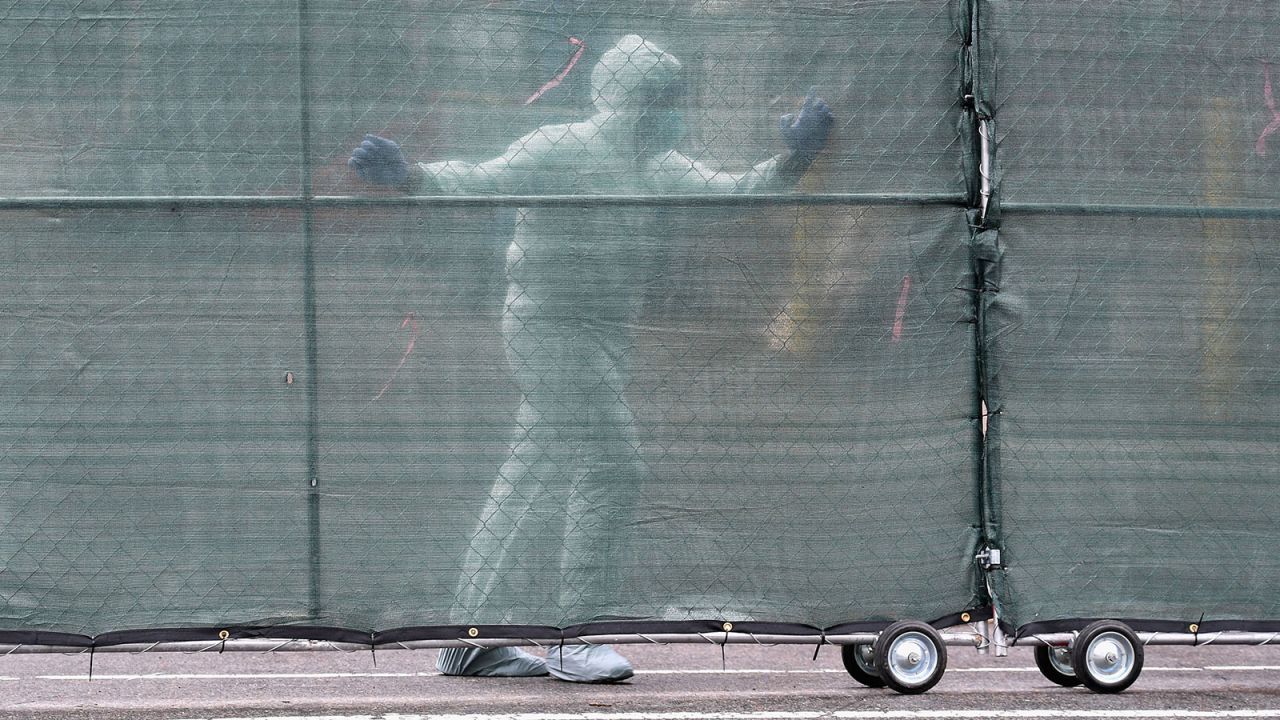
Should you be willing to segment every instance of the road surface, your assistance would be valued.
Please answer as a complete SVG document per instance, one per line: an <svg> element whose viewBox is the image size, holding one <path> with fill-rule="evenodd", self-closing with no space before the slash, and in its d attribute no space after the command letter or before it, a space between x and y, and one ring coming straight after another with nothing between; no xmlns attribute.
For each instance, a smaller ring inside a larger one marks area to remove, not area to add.
<svg viewBox="0 0 1280 720"><path fill-rule="evenodd" d="M96 654L91 681L88 655L12 655L0 658L0 719L32 718L179 719L297 717L351 720L424 720L444 715L467 715L469 720L512 720L513 715L537 713L540 720L737 720L858 720L862 718L1280 718L1280 647L1148 648L1145 672L1131 690L1119 696L1106 696L1051 685L1036 672L1029 649L1016 648L1007 659L978 655L973 649L951 647L949 669L941 683L926 695L911 697L860 687L842 669L838 648L824 647L814 661L814 647L728 646L723 661L719 646L623 646L639 671L630 683L614 686L583 686L542 678L517 680L443 677L434 672L434 651L380 651L375 658L368 652L149 654Z"/></svg>

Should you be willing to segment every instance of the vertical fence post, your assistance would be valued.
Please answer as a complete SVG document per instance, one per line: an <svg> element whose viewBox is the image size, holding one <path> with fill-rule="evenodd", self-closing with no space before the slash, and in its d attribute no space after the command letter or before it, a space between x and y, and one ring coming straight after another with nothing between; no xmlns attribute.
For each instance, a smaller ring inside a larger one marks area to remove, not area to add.
<svg viewBox="0 0 1280 720"><path fill-rule="evenodd" d="M299 84L301 201L302 223L304 310L307 408L306 427L307 440L306 455L308 494L308 608L311 619L318 619L321 611L320 497L318 470L318 374L315 269L312 235L314 191L311 168L310 125L309 16L307 0L298 0L298 52Z"/></svg>
<svg viewBox="0 0 1280 720"><path fill-rule="evenodd" d="M989 359L987 311L999 291L1001 249L998 237L1000 222L994 125L994 97L995 65L990 46L982 37L983 0L965 0L963 67L963 115L961 126L964 148L974 288L975 353L978 395L975 403L977 407L977 511L981 530L975 568L979 579L980 591L984 591L996 614L989 626L988 635L998 657L1008 653L999 622L1000 599L992 575L999 571L1000 520L998 506L997 472L998 454L993 453L993 441L998 439L998 416L1001 410L997 389L993 387Z"/></svg>

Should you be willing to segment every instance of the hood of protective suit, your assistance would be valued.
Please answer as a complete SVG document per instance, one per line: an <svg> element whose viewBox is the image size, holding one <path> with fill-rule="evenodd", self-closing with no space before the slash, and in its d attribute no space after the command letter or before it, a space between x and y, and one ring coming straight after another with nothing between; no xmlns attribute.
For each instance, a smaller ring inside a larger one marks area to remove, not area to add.
<svg viewBox="0 0 1280 720"><path fill-rule="evenodd" d="M594 107L601 113L621 113L641 109L651 95L649 91L659 91L677 79L682 66L677 59L639 36L632 34L624 37L613 47L604 53L593 70L591 77Z"/></svg>

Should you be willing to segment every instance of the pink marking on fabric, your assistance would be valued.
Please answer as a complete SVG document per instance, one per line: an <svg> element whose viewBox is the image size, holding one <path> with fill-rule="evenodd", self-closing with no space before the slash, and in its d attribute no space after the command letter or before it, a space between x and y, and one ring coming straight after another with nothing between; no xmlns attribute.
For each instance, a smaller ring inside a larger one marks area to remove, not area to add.
<svg viewBox="0 0 1280 720"><path fill-rule="evenodd" d="M1263 91L1265 104L1272 116L1270 123L1266 126L1258 138L1255 145L1255 152L1260 156L1266 156L1266 138L1280 129L1280 114L1277 110L1269 70L1269 63L1263 62L1264 84Z"/></svg>
<svg viewBox="0 0 1280 720"><path fill-rule="evenodd" d="M544 94L553 88L558 87L568 74L574 68L585 52L587 48L585 42L576 37L569 37L568 42L578 48L565 67L551 80L546 83L525 101L524 105L529 105L538 99Z"/></svg>
<svg viewBox="0 0 1280 720"><path fill-rule="evenodd" d="M373 400L379 399L385 394L392 384L401 369L414 349L415 345L420 333L418 324L415 318L414 313L410 312L404 318L400 326L400 330L410 327L410 333L407 346L404 352L391 376Z"/></svg>
<svg viewBox="0 0 1280 720"><path fill-rule="evenodd" d="M909 275L903 277L903 279L896 310L892 331L892 342L897 344L901 339L906 309L908 301L911 284L911 279Z"/></svg>

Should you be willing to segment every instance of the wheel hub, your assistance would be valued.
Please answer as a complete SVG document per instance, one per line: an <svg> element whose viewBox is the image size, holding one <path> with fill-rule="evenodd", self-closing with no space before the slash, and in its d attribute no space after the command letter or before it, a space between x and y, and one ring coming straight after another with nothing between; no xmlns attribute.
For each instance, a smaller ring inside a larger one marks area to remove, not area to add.
<svg viewBox="0 0 1280 720"><path fill-rule="evenodd" d="M924 634L909 632L895 639L888 653L888 666L896 677L906 684L916 684L925 682L937 667L938 657L931 641Z"/></svg>
<svg viewBox="0 0 1280 720"><path fill-rule="evenodd" d="M1086 658L1091 674L1100 681L1106 683L1118 683L1128 676L1134 665L1134 654L1127 639L1118 633L1106 632L1094 639L1087 652Z"/></svg>
<svg viewBox="0 0 1280 720"><path fill-rule="evenodd" d="M874 653L873 646L868 644L857 646L856 653L856 659L860 665L867 669L874 669Z"/></svg>
<svg viewBox="0 0 1280 720"><path fill-rule="evenodd" d="M1075 675L1070 659L1070 654L1068 648L1063 647L1061 648L1052 648L1049 653L1049 659L1054 669L1064 675L1071 676Z"/></svg>

